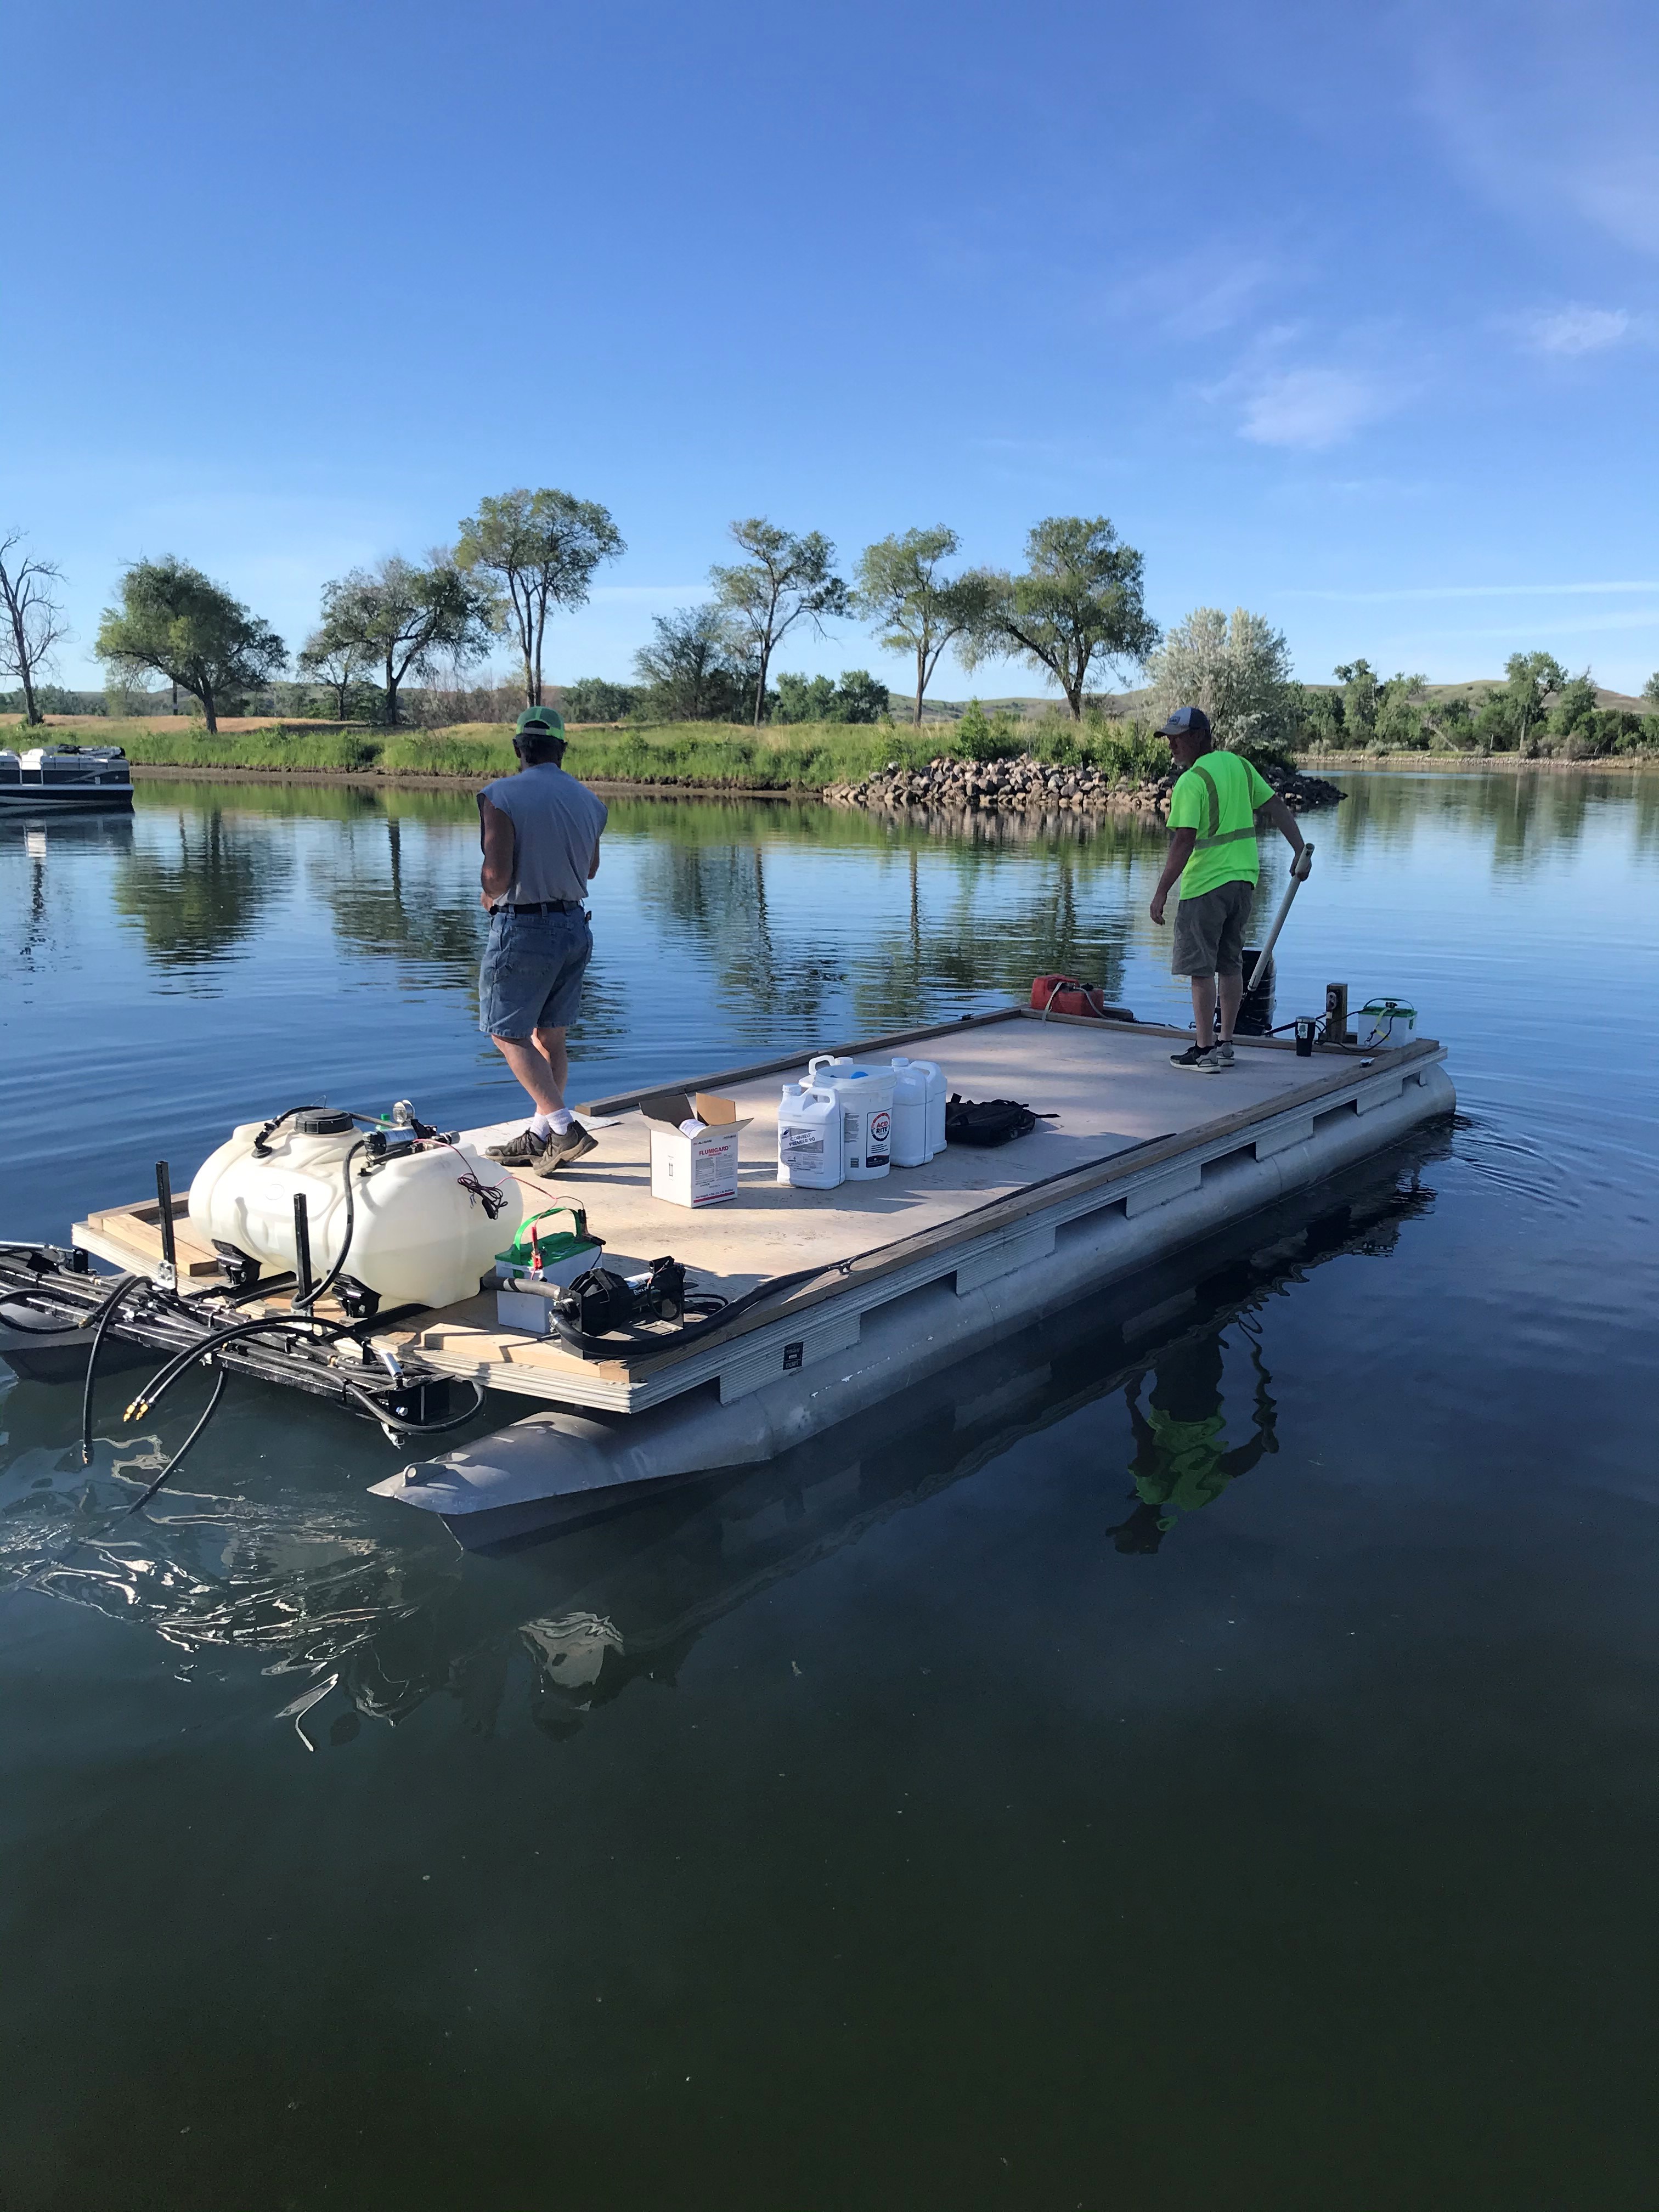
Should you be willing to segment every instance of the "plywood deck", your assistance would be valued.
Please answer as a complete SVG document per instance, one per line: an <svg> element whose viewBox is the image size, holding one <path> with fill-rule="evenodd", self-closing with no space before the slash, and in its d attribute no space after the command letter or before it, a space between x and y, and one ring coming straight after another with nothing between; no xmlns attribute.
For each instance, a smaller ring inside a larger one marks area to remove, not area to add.
<svg viewBox="0 0 1659 2212"><path fill-rule="evenodd" d="M686 1265L693 1286L732 1297L805 1268L839 1271L754 1309L708 1346L670 1345L646 1364L581 1359L556 1342L499 1328L491 1293L386 1330L381 1340L453 1373L527 1396L635 1407L701 1380L757 1328L781 1324L789 1334L799 1312L861 1289L939 1252L969 1252L1017 1234L1018 1221L1079 1188L1121 1183L1155 1205L1161 1182L1198 1172L1187 1163L1275 1129L1292 1133L1328 1100L1340 1100L1388 1069L1440 1053L1431 1043L1366 1059L1332 1051L1305 1060L1279 1044L1241 1041L1234 1069L1212 1077L1181 1073L1169 1064L1177 1032L1059 1018L1047 1022L1015 1010L861 1054L880 1064L898 1050L939 1062L952 1090L975 1099L1012 1097L1053 1118L1009 1146L986 1151L951 1147L926 1166L826 1192L801 1191L776 1182L776 1113L781 1084L805 1073L806 1059L687 1083L732 1097L750 1122L741 1134L738 1199L695 1211L650 1195L649 1126L632 1097L594 1103L598 1150L552 1178L516 1177L525 1218L567 1200L581 1204L612 1265L672 1254ZM76 1239L118 1265L152 1267L160 1248L154 1200L77 1224ZM479 1146L506 1139L523 1126L519 1119L466 1133ZM181 1273L201 1264L180 1236Z"/></svg>
<svg viewBox="0 0 1659 2212"><path fill-rule="evenodd" d="M735 1297L769 1279L810 1266L829 1267L895 1240L943 1228L993 1200L1156 1138L1196 1131L1223 1113L1271 1105L1308 1083L1310 1063L1273 1048L1241 1048L1234 1072L1211 1078L1172 1069L1169 1036L1016 1019L948 1032L914 1054L939 1060L952 1090L973 1099L1013 1098L1054 1118L1024 1137L991 1151L951 1146L923 1168L892 1169L885 1178L818 1193L776 1182L776 1115L782 1084L805 1075L806 1059L757 1080L720 1086L752 1121L741 1134L738 1198L696 1211L650 1196L649 1124L637 1109L595 1133L599 1150L553 1178L519 1177L527 1213L568 1198L586 1206L590 1227L613 1252L642 1261L669 1251L694 1269L702 1285ZM521 1119L468 1133L478 1144L500 1143L525 1126Z"/></svg>

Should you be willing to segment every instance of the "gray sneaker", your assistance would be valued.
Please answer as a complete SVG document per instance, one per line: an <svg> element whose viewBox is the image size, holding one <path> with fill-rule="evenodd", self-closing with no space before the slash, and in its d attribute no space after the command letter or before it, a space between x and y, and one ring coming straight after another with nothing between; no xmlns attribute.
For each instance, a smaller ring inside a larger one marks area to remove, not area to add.
<svg viewBox="0 0 1659 2212"><path fill-rule="evenodd" d="M1220 1063L1214 1059L1212 1053L1206 1051L1195 1042L1182 1052L1170 1055L1171 1066L1185 1071L1209 1073L1220 1072Z"/></svg>
<svg viewBox="0 0 1659 2212"><path fill-rule="evenodd" d="M549 1176L597 1149L597 1139L578 1122L574 1121L567 1131L550 1134L532 1171L542 1176Z"/></svg>
<svg viewBox="0 0 1659 2212"><path fill-rule="evenodd" d="M1230 1069L1236 1064L1233 1042L1218 1040L1212 1048L1211 1056L1216 1060L1222 1069Z"/></svg>
<svg viewBox="0 0 1659 2212"><path fill-rule="evenodd" d="M527 1127L517 1135L503 1144L486 1147L487 1157L504 1165L533 1170L539 1168L550 1139L538 1136L534 1130Z"/></svg>

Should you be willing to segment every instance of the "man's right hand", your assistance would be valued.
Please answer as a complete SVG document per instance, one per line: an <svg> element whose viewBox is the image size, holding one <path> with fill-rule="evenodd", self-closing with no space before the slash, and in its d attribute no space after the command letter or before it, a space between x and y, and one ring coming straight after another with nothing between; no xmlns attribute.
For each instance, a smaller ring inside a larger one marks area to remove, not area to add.
<svg viewBox="0 0 1659 2212"><path fill-rule="evenodd" d="M1313 846L1304 842L1295 854L1291 872L1292 878L1298 882L1304 882L1310 872L1313 858Z"/></svg>

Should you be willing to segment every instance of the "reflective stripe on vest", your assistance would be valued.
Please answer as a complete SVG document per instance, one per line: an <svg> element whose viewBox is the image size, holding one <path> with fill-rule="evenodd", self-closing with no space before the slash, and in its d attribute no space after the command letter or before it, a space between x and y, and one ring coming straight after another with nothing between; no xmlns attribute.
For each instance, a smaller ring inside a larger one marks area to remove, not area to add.
<svg viewBox="0 0 1659 2212"><path fill-rule="evenodd" d="M1209 800L1208 834L1196 838L1194 851L1208 849L1226 842L1255 836L1256 832L1254 817L1249 823L1240 828L1224 832L1219 831L1220 809L1219 796L1212 777L1200 762L1194 762L1191 772L1198 776L1207 791Z"/></svg>

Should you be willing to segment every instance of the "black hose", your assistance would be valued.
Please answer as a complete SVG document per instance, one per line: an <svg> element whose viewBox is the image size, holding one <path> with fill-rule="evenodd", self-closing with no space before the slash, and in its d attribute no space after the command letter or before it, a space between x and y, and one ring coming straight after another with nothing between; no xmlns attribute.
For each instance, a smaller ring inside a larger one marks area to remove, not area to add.
<svg viewBox="0 0 1659 2212"><path fill-rule="evenodd" d="M204 1431L219 1404L228 1382L228 1370L222 1365L218 1365L213 1389L206 1404L189 1433L141 1497L128 1510L128 1516L140 1510L171 1477Z"/></svg>
<svg viewBox="0 0 1659 2212"><path fill-rule="evenodd" d="M302 1113L321 1109L318 1102L310 1102L305 1104L289 1108L265 1123L254 1140L252 1149L255 1155L262 1158L268 1157L269 1152L268 1139L283 1123Z"/></svg>
<svg viewBox="0 0 1659 2212"><path fill-rule="evenodd" d="M434 1434L456 1428L476 1417L483 1407L487 1395L486 1387L472 1380L471 1384L476 1395L473 1404L462 1413L437 1421L417 1421L396 1414L376 1401L373 1396L356 1384L348 1382L344 1386L345 1395L359 1402L378 1423L410 1435Z"/></svg>
<svg viewBox="0 0 1659 2212"><path fill-rule="evenodd" d="M349 1251L355 1230L355 1197L352 1176L352 1165L358 1154L366 1148L367 1139L360 1139L349 1149L344 1159L343 1176L345 1209L344 1235L337 1257L325 1275L307 1291L297 1296L293 1302L294 1310L311 1313L318 1298L331 1288L340 1275Z"/></svg>
<svg viewBox="0 0 1659 2212"><path fill-rule="evenodd" d="M258 1318L210 1333L168 1359L125 1410L125 1420L141 1419L188 1367L228 1341L260 1334L303 1331L313 1336L326 1334L330 1341L350 1334L353 1325L279 1316Z"/></svg>
<svg viewBox="0 0 1659 2212"><path fill-rule="evenodd" d="M83 1392L81 1434L82 1466L91 1467L94 1458L91 1429L94 1388L99 1358L105 1337L120 1300L143 1279L129 1273L121 1277L93 1315L89 1315L82 1326L94 1326Z"/></svg>

